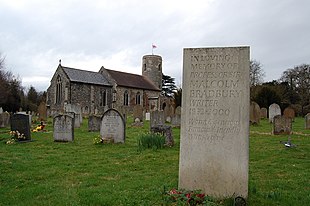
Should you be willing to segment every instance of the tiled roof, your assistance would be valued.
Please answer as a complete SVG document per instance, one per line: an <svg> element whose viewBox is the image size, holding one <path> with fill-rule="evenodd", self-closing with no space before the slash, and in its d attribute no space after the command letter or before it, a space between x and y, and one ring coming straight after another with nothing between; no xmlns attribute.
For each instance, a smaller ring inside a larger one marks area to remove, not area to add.
<svg viewBox="0 0 310 206"><path fill-rule="evenodd" d="M116 81L117 85L127 87L142 89L152 90L156 91L160 91L160 89L153 84L150 80L143 76L135 74L128 73L112 70L106 69L106 70L115 81Z"/></svg>
<svg viewBox="0 0 310 206"><path fill-rule="evenodd" d="M93 84L109 86L112 86L104 76L100 73L96 72L88 71L72 68L61 66L68 77L72 82L79 82Z"/></svg>

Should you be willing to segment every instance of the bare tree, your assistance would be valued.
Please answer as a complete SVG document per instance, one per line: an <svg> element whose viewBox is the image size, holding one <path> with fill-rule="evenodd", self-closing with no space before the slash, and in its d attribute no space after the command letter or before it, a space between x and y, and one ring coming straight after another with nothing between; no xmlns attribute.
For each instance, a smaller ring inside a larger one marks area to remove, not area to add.
<svg viewBox="0 0 310 206"><path fill-rule="evenodd" d="M263 83L263 79L265 76L265 72L263 71L261 63L255 60L251 60L250 63L250 84L251 86L255 86L259 85Z"/></svg>

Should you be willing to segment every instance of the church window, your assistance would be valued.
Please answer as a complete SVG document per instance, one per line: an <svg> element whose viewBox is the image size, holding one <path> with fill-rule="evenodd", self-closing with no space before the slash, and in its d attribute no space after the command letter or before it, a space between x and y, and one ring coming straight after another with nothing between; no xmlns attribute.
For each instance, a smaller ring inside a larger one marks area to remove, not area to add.
<svg viewBox="0 0 310 206"><path fill-rule="evenodd" d="M124 105L128 106L129 104L129 95L127 89L124 93Z"/></svg>
<svg viewBox="0 0 310 206"><path fill-rule="evenodd" d="M60 75L57 76L56 89L56 104L60 104L62 100L62 81Z"/></svg>
<svg viewBox="0 0 310 206"><path fill-rule="evenodd" d="M107 104L107 94L106 90L102 90L101 92L100 90L100 106L106 106Z"/></svg>
<svg viewBox="0 0 310 206"><path fill-rule="evenodd" d="M137 92L136 97L136 105L140 105L141 103L141 97L140 92Z"/></svg>

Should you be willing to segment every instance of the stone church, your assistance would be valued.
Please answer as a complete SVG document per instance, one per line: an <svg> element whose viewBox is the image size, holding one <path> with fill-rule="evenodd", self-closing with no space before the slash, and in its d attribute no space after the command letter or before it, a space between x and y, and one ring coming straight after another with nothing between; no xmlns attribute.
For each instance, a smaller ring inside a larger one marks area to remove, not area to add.
<svg viewBox="0 0 310 206"><path fill-rule="evenodd" d="M101 67L99 71L95 72L62 66L60 62L51 80L50 86L47 90L47 106L50 115L64 112L65 105L78 105L81 109L82 115L87 116L93 114L103 114L107 109L112 108L116 109L122 113L127 114L132 112L134 107L138 105L146 112L148 112L161 109L172 101L161 96L162 82L162 60L161 56L155 55L145 55L142 59L142 75L127 73L108 69Z"/></svg>

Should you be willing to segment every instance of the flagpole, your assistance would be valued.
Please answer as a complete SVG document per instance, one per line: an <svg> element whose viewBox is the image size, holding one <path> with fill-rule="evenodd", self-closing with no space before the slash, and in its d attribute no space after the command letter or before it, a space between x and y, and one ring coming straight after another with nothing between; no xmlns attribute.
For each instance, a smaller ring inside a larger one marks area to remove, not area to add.
<svg viewBox="0 0 310 206"><path fill-rule="evenodd" d="M152 48L152 54L153 56L153 51L154 47L152 46L154 45L153 42L151 46Z"/></svg>

